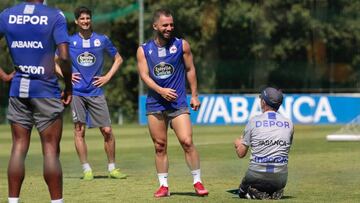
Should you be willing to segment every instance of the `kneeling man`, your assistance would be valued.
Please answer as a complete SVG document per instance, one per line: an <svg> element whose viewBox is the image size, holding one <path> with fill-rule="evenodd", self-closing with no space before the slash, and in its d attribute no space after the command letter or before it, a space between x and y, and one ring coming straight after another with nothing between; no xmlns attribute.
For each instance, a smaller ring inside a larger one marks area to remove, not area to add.
<svg viewBox="0 0 360 203"><path fill-rule="evenodd" d="M242 181L239 188L239 194L240 198L255 199L280 199L283 194L284 188L287 182L288 171L287 166L288 160L288 156L292 142L294 131L293 124L289 119L285 118L277 112L283 101L283 96L281 91L271 87L266 87L261 93L260 98L262 114L251 119L246 126L243 137L235 139L235 144L236 152L239 158L245 157L250 146L251 150L250 164L245 176Z"/></svg>

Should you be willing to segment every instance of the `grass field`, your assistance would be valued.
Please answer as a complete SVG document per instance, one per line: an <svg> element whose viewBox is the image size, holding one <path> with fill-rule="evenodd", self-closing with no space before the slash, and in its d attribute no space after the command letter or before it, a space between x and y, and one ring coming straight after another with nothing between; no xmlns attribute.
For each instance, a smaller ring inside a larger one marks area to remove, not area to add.
<svg viewBox="0 0 360 203"><path fill-rule="evenodd" d="M118 166L130 176L125 180L112 180L106 178L106 158L103 149L102 138L97 129L87 130L87 140L89 151L89 160L96 176L95 180L88 182L81 180L81 168L74 147L72 135L72 125L65 125L61 147L61 156L64 178L64 198L66 202L191 202L233 202L244 201L225 191L237 188L248 164L248 158L241 160L237 158L233 146L233 140L242 133L243 126L194 126L194 140L201 157L201 165L203 182L211 194L207 197L195 197L192 186L192 178L185 163L183 153L173 133L169 133L169 159L170 163L169 178L169 184L172 196L164 199L153 199L153 193L158 185L154 162L153 147L146 127L136 125L114 126L114 130L117 140L117 158ZM330 143L325 141L325 136L339 128L338 126L296 126L294 142L290 155L288 184L285 191L285 198L280 202L360 202L359 177L360 165L360 148L358 142L338 142ZM32 137L32 141L26 163L26 176L22 189L21 198L22 202L49 202L49 195L42 174L42 158L38 133L34 131ZM10 152L11 142L11 135L8 125L0 125L0 202L7 202L7 183L6 170Z"/></svg>

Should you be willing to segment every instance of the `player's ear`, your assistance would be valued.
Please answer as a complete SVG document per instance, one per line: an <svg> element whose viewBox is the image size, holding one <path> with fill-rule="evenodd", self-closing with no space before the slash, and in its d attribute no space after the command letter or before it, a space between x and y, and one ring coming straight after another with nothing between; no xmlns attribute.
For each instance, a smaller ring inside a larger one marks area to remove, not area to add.
<svg viewBox="0 0 360 203"><path fill-rule="evenodd" d="M78 24L78 20L76 18L75 21L74 21L77 26Z"/></svg>
<svg viewBox="0 0 360 203"><path fill-rule="evenodd" d="M261 105L264 106L266 105L266 102L262 99L260 99Z"/></svg>
<svg viewBox="0 0 360 203"><path fill-rule="evenodd" d="M156 30L157 30L157 24L155 23L153 23L153 29Z"/></svg>

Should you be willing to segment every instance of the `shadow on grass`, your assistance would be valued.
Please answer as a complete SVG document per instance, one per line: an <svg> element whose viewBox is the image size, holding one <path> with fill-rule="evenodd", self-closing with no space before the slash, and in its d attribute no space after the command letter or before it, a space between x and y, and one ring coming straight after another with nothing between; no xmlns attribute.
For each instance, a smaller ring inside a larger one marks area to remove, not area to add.
<svg viewBox="0 0 360 203"><path fill-rule="evenodd" d="M171 192L171 196L177 196L175 195L180 196L186 196L201 197L207 197L205 196L200 196L198 195L194 192Z"/></svg>
<svg viewBox="0 0 360 203"><path fill-rule="evenodd" d="M97 175L93 177L95 178L93 179L117 179L115 178L110 178L106 175ZM75 176L74 176L64 176L65 179L81 179L82 181L83 177ZM126 178L119 178L121 179L125 179L129 177L128 175Z"/></svg>
<svg viewBox="0 0 360 203"><path fill-rule="evenodd" d="M109 179L109 177L105 175L98 175L93 177L95 178L93 179Z"/></svg>
<svg viewBox="0 0 360 203"><path fill-rule="evenodd" d="M237 189L235 189L227 190L226 192L236 195L236 196L232 198L240 198L238 197L239 191L238 187ZM289 199L293 199L296 197L290 196L286 196L286 195L282 197L281 200Z"/></svg>

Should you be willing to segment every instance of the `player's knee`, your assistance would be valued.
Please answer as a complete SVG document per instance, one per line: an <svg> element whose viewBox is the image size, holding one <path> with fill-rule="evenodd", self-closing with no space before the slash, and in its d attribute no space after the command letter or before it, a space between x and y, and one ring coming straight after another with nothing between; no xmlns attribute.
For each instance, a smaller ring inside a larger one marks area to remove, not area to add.
<svg viewBox="0 0 360 203"><path fill-rule="evenodd" d="M76 128L74 133L75 139L84 139L85 135L85 132L81 130L76 130Z"/></svg>
<svg viewBox="0 0 360 203"><path fill-rule="evenodd" d="M110 127L104 127L100 128L101 131L104 136L108 136L112 135L112 128Z"/></svg>
<svg viewBox="0 0 360 203"><path fill-rule="evenodd" d="M76 124L75 125L74 131L75 137L82 138L85 136L85 127L84 125Z"/></svg>
<svg viewBox="0 0 360 203"><path fill-rule="evenodd" d="M166 147L167 149L166 144L165 142L155 142L155 153L159 155L164 154L166 154Z"/></svg>
<svg viewBox="0 0 360 203"><path fill-rule="evenodd" d="M193 150L194 146L191 138L187 139L185 139L181 141L181 144L183 148L186 152L189 151Z"/></svg>

